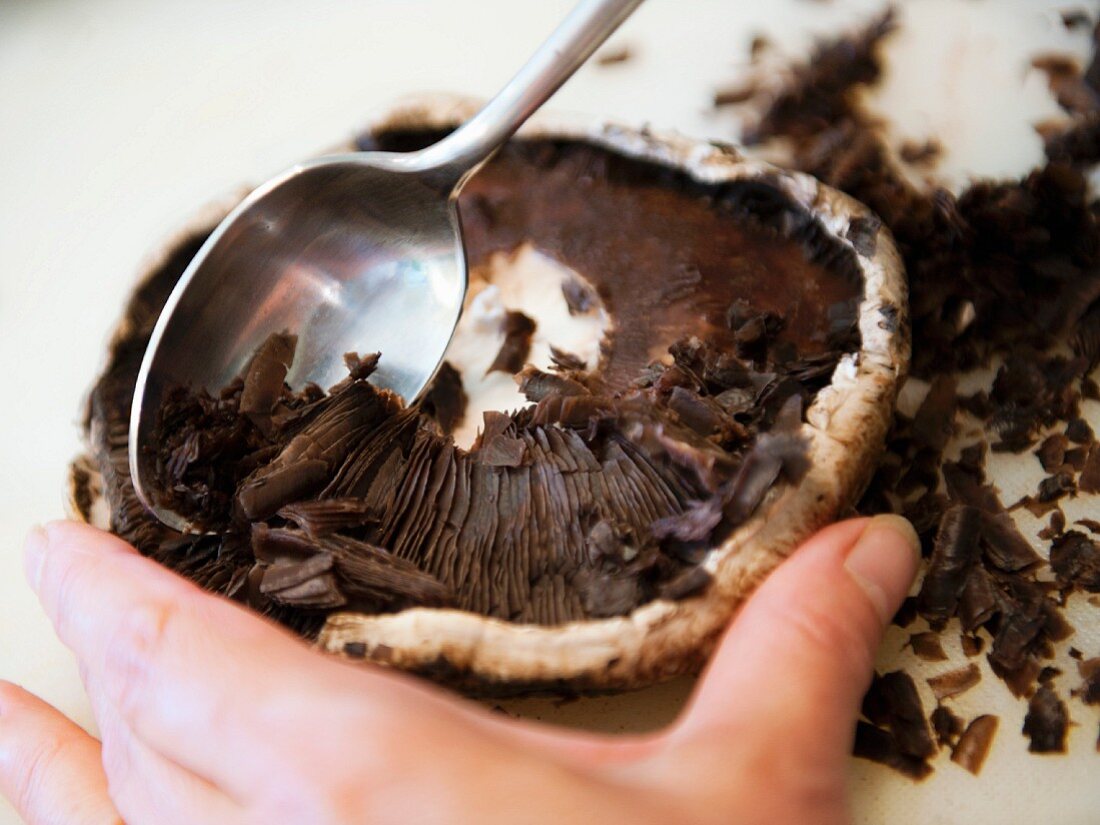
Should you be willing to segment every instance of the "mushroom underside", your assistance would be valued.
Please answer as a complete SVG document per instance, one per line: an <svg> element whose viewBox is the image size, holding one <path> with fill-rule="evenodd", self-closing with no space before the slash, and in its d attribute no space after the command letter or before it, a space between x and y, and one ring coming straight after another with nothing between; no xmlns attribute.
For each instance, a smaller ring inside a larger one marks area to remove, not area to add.
<svg viewBox="0 0 1100 825"><path fill-rule="evenodd" d="M461 419L462 374L446 372L424 402L410 407L369 384L370 358L349 360L349 378L327 392L285 386L277 368L293 342L274 343L231 388L179 388L161 455L166 494L217 531L214 536L181 536L158 524L136 501L128 478L125 423L136 369L160 307L205 235L199 228L171 247L136 290L88 409L90 461L74 465L77 512L89 518L102 489L112 529L152 557L216 592L245 601L345 657L382 662L480 692L605 689L638 686L698 668L736 605L802 539L833 518L859 494L881 446L907 356L904 282L890 240L860 206L808 179L746 162L717 147L700 160L698 145L629 133L580 134L544 127L513 141L471 182L459 202L474 278L488 278L490 260L528 245L583 277L561 284L571 313L606 311L611 321L594 364L557 351L550 369L521 368L516 380L530 403L515 412L486 412L478 441L465 450L450 435ZM377 148L402 149L429 142L452 123L405 112L360 140ZM502 325L498 333L507 372L519 367L524 343ZM521 338L534 330L511 319Z"/></svg>

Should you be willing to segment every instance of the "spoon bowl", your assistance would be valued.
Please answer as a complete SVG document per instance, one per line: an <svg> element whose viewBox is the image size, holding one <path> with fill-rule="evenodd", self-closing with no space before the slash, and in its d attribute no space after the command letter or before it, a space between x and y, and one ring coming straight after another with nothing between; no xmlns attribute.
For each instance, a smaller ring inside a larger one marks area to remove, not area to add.
<svg viewBox="0 0 1100 825"><path fill-rule="evenodd" d="M289 331L298 335L299 343L287 381L294 387L312 381L326 388L346 375L344 352L380 352L383 356L371 381L408 399L416 399L435 375L461 312L467 282L466 261L454 201L441 195L430 179L393 169L393 157L377 152L322 158L296 167L251 193L212 233L180 280L159 318L140 372L132 413L131 444L154 444L158 413L166 393L176 386L204 387L214 392L242 373L260 343L273 333ZM134 479L154 478L156 451L148 448L131 455L137 462ZM176 529L189 530L190 522L143 496L160 520Z"/></svg>
<svg viewBox="0 0 1100 825"><path fill-rule="evenodd" d="M582 0L504 89L469 121L431 147L412 153L367 152L333 156L298 165L258 188L221 222L190 263L168 299L151 336L135 385L128 445L131 476L138 499L165 524L184 533L198 529L190 521L160 504L156 496L158 419L167 393L178 386L215 392L241 374L258 347L273 333L288 332L299 336L295 358L286 380L294 388L312 382L326 388L346 374L343 353L382 353L371 382L414 402L437 371L461 314L467 283L466 259L455 202L463 184L524 121L555 92L639 4L642 0Z"/></svg>

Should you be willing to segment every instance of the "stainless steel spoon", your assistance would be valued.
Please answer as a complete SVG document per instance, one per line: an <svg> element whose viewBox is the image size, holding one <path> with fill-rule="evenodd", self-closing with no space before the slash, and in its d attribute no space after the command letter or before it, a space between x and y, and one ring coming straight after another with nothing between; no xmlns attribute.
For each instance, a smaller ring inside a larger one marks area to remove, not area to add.
<svg viewBox="0 0 1100 825"><path fill-rule="evenodd" d="M414 401L436 373L461 313L468 277L462 234L454 203L463 184L584 62L643 0L582 0L504 89L467 123L434 145L415 153L358 153L330 156L300 164L253 191L214 231L183 274L164 306L145 352L134 393L129 432L129 464L136 495L163 523L182 532L196 529L188 520L159 504L154 496L156 422L165 392L178 385L218 390L241 372L258 346L272 333L285 330L298 334L300 342L288 381L294 387L312 381L327 387L347 373L341 356L348 351L383 353L372 382Z"/></svg>

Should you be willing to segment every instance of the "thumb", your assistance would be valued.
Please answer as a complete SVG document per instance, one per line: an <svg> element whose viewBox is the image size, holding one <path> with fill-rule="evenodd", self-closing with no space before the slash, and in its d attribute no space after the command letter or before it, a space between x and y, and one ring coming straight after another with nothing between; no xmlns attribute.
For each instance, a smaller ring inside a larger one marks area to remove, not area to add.
<svg viewBox="0 0 1100 825"><path fill-rule="evenodd" d="M886 515L835 524L815 535L779 566L742 608L718 649L676 734L682 744L705 743L705 749L739 747L765 751L792 768L821 770L834 764L842 769L851 747L857 713L873 672L874 654L889 620L901 604L915 576L919 559L919 541L911 524L900 516Z"/></svg>

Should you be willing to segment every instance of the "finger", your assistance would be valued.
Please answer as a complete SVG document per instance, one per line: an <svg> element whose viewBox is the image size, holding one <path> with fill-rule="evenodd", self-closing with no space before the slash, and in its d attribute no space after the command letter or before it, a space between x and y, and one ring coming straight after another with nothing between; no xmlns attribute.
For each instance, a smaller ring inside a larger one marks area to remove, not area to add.
<svg viewBox="0 0 1100 825"><path fill-rule="evenodd" d="M54 708L31 694L10 683L0 682L0 791L29 825L121 825L122 820L109 797L98 742Z"/></svg>
<svg viewBox="0 0 1100 825"><path fill-rule="evenodd" d="M113 706L134 736L164 757L214 785L242 806L256 799L279 777L295 778L333 755L318 731L362 729L365 742L377 743L374 754L383 765L385 742L405 738L403 730L407 717L450 719L454 701L408 677L348 666L317 654L285 630L228 601L213 596L139 554L121 540L86 525L60 521L27 536L26 573L63 642L76 653L87 682L98 685L103 704ZM292 745L272 748L272 742Z"/></svg>
<svg viewBox="0 0 1100 825"><path fill-rule="evenodd" d="M530 751L537 750L545 756L590 768L606 767L611 768L645 759L664 747L667 734L666 730L638 733L609 733L557 727L525 718L517 718L489 712L479 706L464 705L459 710L470 717L482 736L492 736L503 742L507 742Z"/></svg>
<svg viewBox="0 0 1100 825"><path fill-rule="evenodd" d="M845 765L862 697L871 680L875 652L886 625L905 597L918 567L919 543L911 524L898 516L882 516L837 524L824 530L799 549L770 576L744 606L717 651L675 736L711 747L752 748L763 754L782 753L792 772L807 771L818 765Z"/></svg>
<svg viewBox="0 0 1100 825"><path fill-rule="evenodd" d="M227 601L213 597L140 555L118 538L81 524L60 522L28 536L27 573L62 640L75 651L91 681L99 681L103 705L112 704L137 739L244 805L276 775L294 775L316 758L311 750L324 744L316 736L330 721L336 730L361 726L378 749L385 750L388 734L404 738L402 719L410 714L420 721L466 719L471 736L492 736L566 758L584 757L587 762L620 762L652 749L652 743L551 731L492 717L403 674L347 666L321 657L286 632ZM294 748L271 748L271 742L294 742Z"/></svg>
<svg viewBox="0 0 1100 825"><path fill-rule="evenodd" d="M97 724L102 738L101 755L110 797L127 822L154 822L160 825L191 825L198 822L205 822L231 825L242 820L241 807L214 786L155 751L136 737L123 722L116 709L104 700L94 680L85 685L95 708Z"/></svg>
<svg viewBox="0 0 1100 825"><path fill-rule="evenodd" d="M291 727L306 714L302 709L310 694L308 682L315 672L333 664L318 658L288 633L226 600L214 597L139 554L118 538L88 526L60 521L27 536L26 572L61 640L75 652L86 675L100 687L103 702L111 704L134 735L155 750L243 802L276 769L292 770L291 748L271 748L271 741L288 736L308 740L306 732Z"/></svg>
<svg viewBox="0 0 1100 825"><path fill-rule="evenodd" d="M553 755L582 760L588 765L614 765L642 760L682 743L685 737L701 736L708 742L728 743L714 728L720 719L733 713L759 730L774 731L775 716L788 718L789 726L805 725L794 740L802 749L808 732L821 731L814 738L830 753L848 750L855 710L866 688L874 652L886 620L895 612L915 573L916 556L907 543L913 529L903 520L881 522L868 537L874 570L860 576L867 582L897 574L901 583L895 591L872 591L878 611L867 611L868 596L857 593L853 597L846 581L830 590L827 579L820 578L817 569L823 567L833 576L844 576L844 554L853 547L870 522L864 518L833 526L805 545L764 584L740 616L714 660L681 722L666 736L664 732L626 737L556 729L480 713L482 726L511 736L513 740ZM840 637L849 632L845 627L830 625L846 619L862 642L855 646L836 641L815 645L810 654L797 654L804 666L797 672L790 672L784 637L807 632L801 626ZM879 564L898 543L878 548L879 526L898 526L903 536L900 569L879 570ZM765 690L772 693L774 714L766 724L739 711L750 706L745 700ZM735 640L749 634L765 643L752 646L778 679L789 684L775 689L769 681L761 658L759 667L743 659L744 640L732 649ZM830 718L837 723L828 730L821 728L830 713L829 707L818 704L815 695L827 690L840 713ZM808 696L797 704L812 709L798 718L788 713L796 704L785 696L788 685L791 691ZM806 618L821 609L837 619L823 624ZM822 658L836 676L812 676L825 670L817 664ZM792 605L802 605L801 613L792 613ZM840 656L828 652L839 647Z"/></svg>

